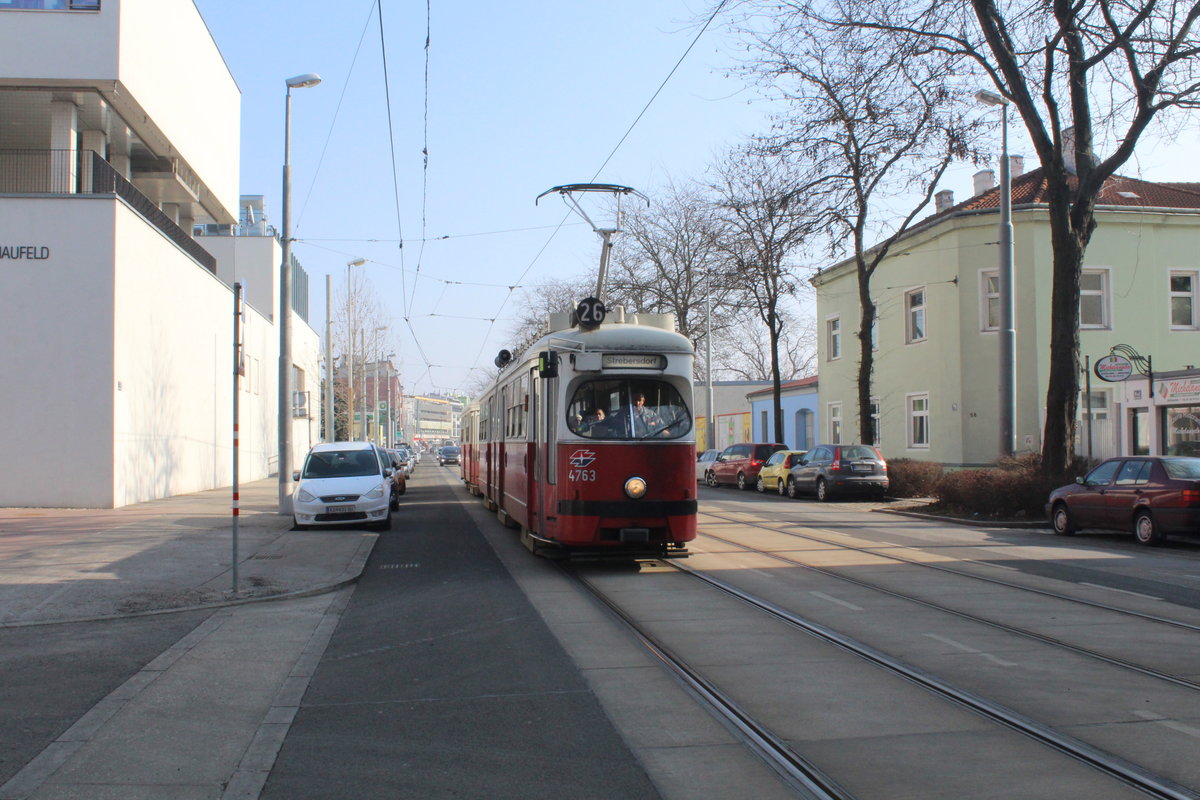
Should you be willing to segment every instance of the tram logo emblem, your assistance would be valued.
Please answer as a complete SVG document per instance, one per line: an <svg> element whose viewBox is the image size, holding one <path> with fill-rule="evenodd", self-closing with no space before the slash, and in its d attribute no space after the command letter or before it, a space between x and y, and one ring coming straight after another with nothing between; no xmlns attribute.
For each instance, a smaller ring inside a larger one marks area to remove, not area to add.
<svg viewBox="0 0 1200 800"><path fill-rule="evenodd" d="M584 449L580 449L571 454L569 458L569 462L572 467L579 468L583 468L588 466L596 460L596 453L592 451Z"/></svg>

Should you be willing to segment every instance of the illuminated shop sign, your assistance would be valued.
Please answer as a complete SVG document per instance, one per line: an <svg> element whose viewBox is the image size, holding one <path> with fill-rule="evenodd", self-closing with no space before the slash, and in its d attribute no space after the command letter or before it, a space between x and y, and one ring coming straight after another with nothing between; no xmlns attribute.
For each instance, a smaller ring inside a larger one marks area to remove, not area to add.
<svg viewBox="0 0 1200 800"><path fill-rule="evenodd" d="M0 260L41 260L48 259L50 255L50 248L46 246L40 246L24 245L18 246L0 245Z"/></svg>

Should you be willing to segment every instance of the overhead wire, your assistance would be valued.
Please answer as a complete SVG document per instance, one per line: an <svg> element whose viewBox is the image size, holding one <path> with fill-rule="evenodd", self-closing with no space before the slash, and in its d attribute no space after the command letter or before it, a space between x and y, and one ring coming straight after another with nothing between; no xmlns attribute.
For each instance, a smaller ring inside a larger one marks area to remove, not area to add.
<svg viewBox="0 0 1200 800"><path fill-rule="evenodd" d="M722 0L709 16L688 46L614 147L593 175L591 181L593 183L619 150L686 58L715 19L730 0ZM541 257L571 214L569 209L562 219L515 283L520 285L526 276ZM511 289L502 300L494 316L498 318L513 294ZM491 335L492 325L489 329L473 363L477 365L480 357L487 345L487 337Z"/></svg>

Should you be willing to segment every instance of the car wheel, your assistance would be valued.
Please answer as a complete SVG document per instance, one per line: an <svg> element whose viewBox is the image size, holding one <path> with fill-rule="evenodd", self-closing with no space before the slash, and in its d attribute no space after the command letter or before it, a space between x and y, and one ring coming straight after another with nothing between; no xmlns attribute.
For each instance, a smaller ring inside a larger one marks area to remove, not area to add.
<svg viewBox="0 0 1200 800"><path fill-rule="evenodd" d="M825 502L830 501L830 493L826 482L824 478L818 478L816 485L816 494L818 501Z"/></svg>
<svg viewBox="0 0 1200 800"><path fill-rule="evenodd" d="M777 485L776 489L779 496L785 496L786 493L785 484L782 478L777 481Z"/></svg>
<svg viewBox="0 0 1200 800"><path fill-rule="evenodd" d="M761 477L758 477L755 484L755 488L758 493L765 493L765 486L763 481Z"/></svg>
<svg viewBox="0 0 1200 800"><path fill-rule="evenodd" d="M787 479L786 488L786 493L789 498L798 499L799 495L798 487L793 477L789 476Z"/></svg>
<svg viewBox="0 0 1200 800"><path fill-rule="evenodd" d="M743 491L747 489L747 482L744 473L739 472L736 479L736 484L738 489Z"/></svg>
<svg viewBox="0 0 1200 800"><path fill-rule="evenodd" d="M718 483L716 478L715 473L711 471L706 472L705 479L706 484L710 487L717 487Z"/></svg>
<svg viewBox="0 0 1200 800"><path fill-rule="evenodd" d="M1163 534L1149 511L1144 509L1135 514L1134 525L1134 535L1137 542L1144 545L1156 545L1162 542Z"/></svg>
<svg viewBox="0 0 1200 800"><path fill-rule="evenodd" d="M1064 503L1057 503L1052 510L1052 526L1055 534L1063 536L1073 536L1077 529L1071 516L1069 510Z"/></svg>

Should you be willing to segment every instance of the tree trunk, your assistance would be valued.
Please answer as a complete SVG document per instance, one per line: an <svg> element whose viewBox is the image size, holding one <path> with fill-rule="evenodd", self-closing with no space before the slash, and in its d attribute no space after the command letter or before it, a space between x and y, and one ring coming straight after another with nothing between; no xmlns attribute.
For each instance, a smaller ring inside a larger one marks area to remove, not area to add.
<svg viewBox="0 0 1200 800"><path fill-rule="evenodd" d="M1057 202L1053 195L1055 182L1048 182L1051 193L1049 207L1054 258L1052 281L1050 343L1050 365L1046 398L1046 414L1042 450L1042 472L1047 475L1061 475L1066 471L1073 458L1079 390L1080 341L1079 336L1079 290L1083 255L1090 230L1077 231L1071 226L1068 202Z"/></svg>
<svg viewBox="0 0 1200 800"><path fill-rule="evenodd" d="M872 333L876 311L870 292L870 275L862 261L857 265L859 297L861 314L857 334L859 346L859 365L857 385L857 397L859 442L863 444L875 444L872 427L871 405L873 361Z"/></svg>

